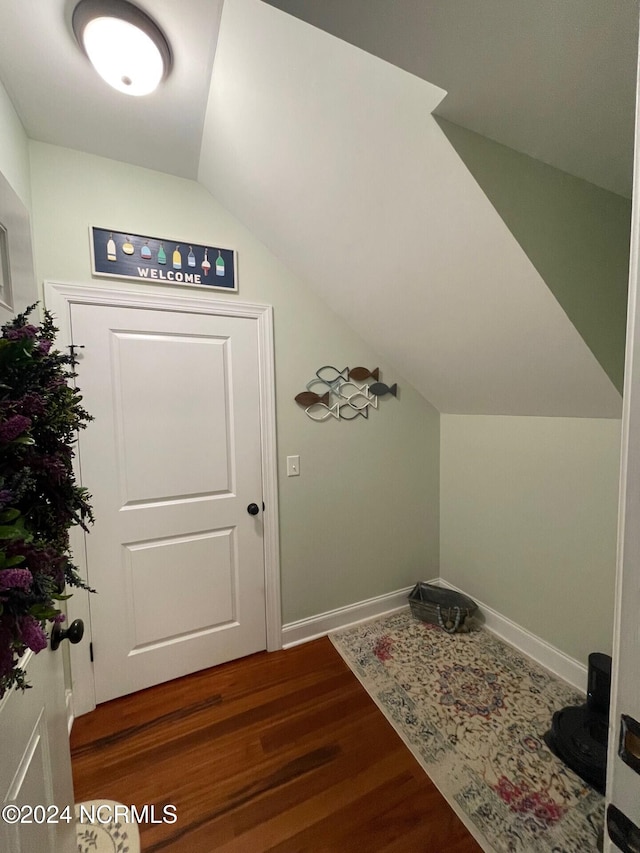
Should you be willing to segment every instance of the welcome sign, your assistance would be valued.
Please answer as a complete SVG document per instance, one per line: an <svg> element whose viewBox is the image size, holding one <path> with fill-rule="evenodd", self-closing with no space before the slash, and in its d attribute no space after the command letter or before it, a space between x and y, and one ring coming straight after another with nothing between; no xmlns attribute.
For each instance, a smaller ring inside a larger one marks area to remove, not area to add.
<svg viewBox="0 0 640 853"><path fill-rule="evenodd" d="M218 247L134 234L107 229L90 227L90 236L93 274L97 276L141 280L148 282L194 286L202 286L230 291L237 291L235 251Z"/></svg>

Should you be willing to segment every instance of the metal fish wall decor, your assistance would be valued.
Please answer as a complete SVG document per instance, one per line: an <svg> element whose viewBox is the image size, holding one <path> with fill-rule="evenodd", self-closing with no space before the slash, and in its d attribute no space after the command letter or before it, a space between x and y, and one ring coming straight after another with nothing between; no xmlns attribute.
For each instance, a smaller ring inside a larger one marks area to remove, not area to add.
<svg viewBox="0 0 640 853"><path fill-rule="evenodd" d="M325 365L317 370L314 378L307 383L306 390L296 395L295 400L305 411L310 420L321 422L335 418L339 420L354 420L361 417L367 419L369 415L369 410L378 408L379 398L388 395L397 398L398 390L397 382L390 386L380 381L380 369L377 367L372 370L362 366L351 368L346 367L341 370L331 365ZM372 384L366 384L367 379L374 380Z"/></svg>
<svg viewBox="0 0 640 853"><path fill-rule="evenodd" d="M377 381L379 380L379 368L375 368L373 371L369 371L366 367L356 367L349 370L348 374L350 379L355 379L358 381L363 381L369 378L372 378Z"/></svg>
<svg viewBox="0 0 640 853"><path fill-rule="evenodd" d="M300 392L295 398L295 400L300 406L309 407L317 403L322 403L329 406L330 397L330 393L328 390L323 396L311 391Z"/></svg>
<svg viewBox="0 0 640 853"><path fill-rule="evenodd" d="M370 392L378 396L383 396L387 394L390 394L395 397L397 396L397 384L394 384L390 387L385 384L381 382L377 382L369 387Z"/></svg>

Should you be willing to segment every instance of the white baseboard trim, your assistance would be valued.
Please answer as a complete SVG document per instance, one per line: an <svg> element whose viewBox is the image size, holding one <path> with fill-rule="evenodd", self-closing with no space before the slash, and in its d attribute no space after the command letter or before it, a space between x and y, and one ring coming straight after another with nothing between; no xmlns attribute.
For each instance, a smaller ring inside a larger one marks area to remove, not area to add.
<svg viewBox="0 0 640 853"><path fill-rule="evenodd" d="M587 667L477 599L474 599L481 611L487 629L581 692L585 693L587 681ZM407 606L407 598L412 586L284 625L282 629L282 648L286 649L326 635L332 631L344 629L380 616L397 611ZM441 577L427 581L458 592L464 592Z"/></svg>
<svg viewBox="0 0 640 853"><path fill-rule="evenodd" d="M484 618L484 626L490 631L568 683L582 693L586 693L587 677L587 667L564 653L546 641L510 620L474 597ZM440 577L438 582L440 586L460 592L464 592Z"/></svg>
<svg viewBox="0 0 640 853"><path fill-rule="evenodd" d="M282 647L286 649L325 635L332 631L349 627L357 624L401 609L408 605L407 598L414 585L406 588L368 599L305 619L300 620L284 625L282 629Z"/></svg>

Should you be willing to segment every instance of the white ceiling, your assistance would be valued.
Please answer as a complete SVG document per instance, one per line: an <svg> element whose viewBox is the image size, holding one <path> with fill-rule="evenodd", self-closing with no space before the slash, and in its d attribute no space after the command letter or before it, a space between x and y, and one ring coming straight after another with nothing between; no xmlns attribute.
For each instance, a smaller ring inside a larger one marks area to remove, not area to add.
<svg viewBox="0 0 640 853"><path fill-rule="evenodd" d="M84 151L184 177L195 178L198 166L203 125L223 0L143 0L137 4L154 18L171 42L175 66L160 90L149 96L140 98L125 96L109 88L93 70L75 41L70 22L76 0L0 0L0 76L30 138Z"/></svg>
<svg viewBox="0 0 640 853"><path fill-rule="evenodd" d="M405 43L448 64L450 93L299 20L259 0L224 0L205 0L145 0L140 3L168 34L175 56L175 70L155 95L138 100L110 91L94 73L74 42L69 22L75 0L0 0L0 76L31 138L190 178L196 178L438 408L443 412L611 417L619 414L620 396L445 138L431 114L433 109L475 130L486 119L485 133L501 141L511 128L513 144L556 165L573 151L566 168L623 192L629 174L635 60L629 46L638 23L625 0L429 0L365 0L326 0L314 6L343 9L347 23L358 8L363 30L400 49ZM412 34L397 29L396 13L400 7ZM418 29L417 10L432 12Z"/></svg>
<svg viewBox="0 0 640 853"><path fill-rule="evenodd" d="M445 118L618 193L630 196L638 19L638 0L330 0L267 0L272 3L448 91L438 111ZM186 177L197 175L204 116L223 0L138 0L139 5L154 17L171 40L176 68L158 93L143 99L125 98L109 90L93 72L75 44L69 22L76 0L0 0L0 75L30 137Z"/></svg>
<svg viewBox="0 0 640 853"><path fill-rule="evenodd" d="M639 10L638 0L321 0L267 0L267 2L370 52L446 90L448 94L436 112L447 119L611 191L631 197L632 159Z"/></svg>

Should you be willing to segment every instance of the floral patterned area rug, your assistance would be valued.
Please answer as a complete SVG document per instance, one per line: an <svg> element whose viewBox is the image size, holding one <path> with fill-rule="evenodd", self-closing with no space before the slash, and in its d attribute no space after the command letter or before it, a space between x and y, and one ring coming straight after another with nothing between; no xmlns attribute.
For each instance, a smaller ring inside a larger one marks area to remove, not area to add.
<svg viewBox="0 0 640 853"><path fill-rule="evenodd" d="M492 853L579 853L596 851L597 836L604 820L604 799L551 753L543 740L555 709L584 702L584 696L484 629L465 634L449 635L439 627L419 621L408 609L329 635L335 647L483 849Z"/></svg>

